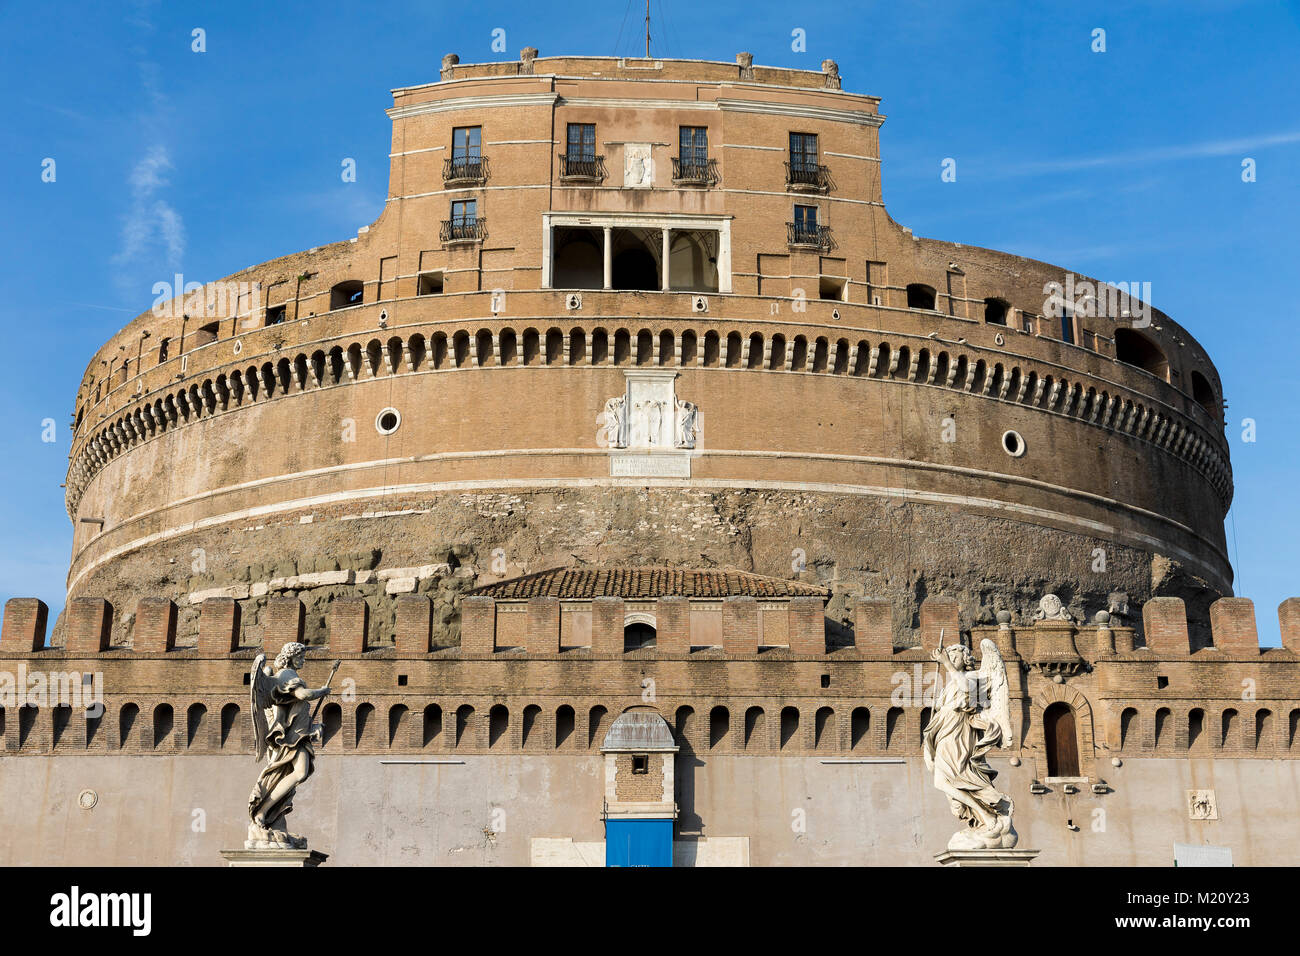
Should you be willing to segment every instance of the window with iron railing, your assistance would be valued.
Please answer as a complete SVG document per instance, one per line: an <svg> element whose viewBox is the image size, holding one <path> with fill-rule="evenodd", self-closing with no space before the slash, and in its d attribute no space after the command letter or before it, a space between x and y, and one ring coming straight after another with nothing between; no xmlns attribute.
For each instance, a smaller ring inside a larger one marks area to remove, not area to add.
<svg viewBox="0 0 1300 956"><path fill-rule="evenodd" d="M821 248L831 248L829 227L819 224L817 207L811 206L795 205L794 210L794 221L787 223L789 245L814 246Z"/></svg>
<svg viewBox="0 0 1300 956"><path fill-rule="evenodd" d="M474 200L454 201L451 206L451 218L442 222L441 241L461 241L482 239L485 234L485 221L477 216L477 202Z"/></svg>
<svg viewBox="0 0 1300 956"><path fill-rule="evenodd" d="M708 156L707 127L694 127L682 126L680 131L678 156L673 159L673 179L677 182L711 184L717 181L716 164Z"/></svg>
<svg viewBox="0 0 1300 956"><path fill-rule="evenodd" d="M484 181L487 177L487 161L481 152L481 127L461 127L453 129L453 139L451 155L444 160L444 181Z"/></svg>
<svg viewBox="0 0 1300 956"><path fill-rule="evenodd" d="M595 124L571 123L567 125L566 148L564 153L560 155L561 167L560 173L561 177L599 180L604 178L603 156L596 155Z"/></svg>
<svg viewBox="0 0 1300 956"><path fill-rule="evenodd" d="M790 158L786 164L788 185L810 189L825 190L829 184L826 167L818 163L818 138L816 134L797 133L793 132L789 134Z"/></svg>

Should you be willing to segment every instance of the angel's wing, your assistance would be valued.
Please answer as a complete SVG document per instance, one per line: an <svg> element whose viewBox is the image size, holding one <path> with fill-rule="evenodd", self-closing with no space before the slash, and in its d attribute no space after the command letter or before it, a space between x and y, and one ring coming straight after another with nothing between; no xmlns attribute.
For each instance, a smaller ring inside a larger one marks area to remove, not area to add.
<svg viewBox="0 0 1300 956"><path fill-rule="evenodd" d="M1001 747L1006 748L1012 746L1012 731L1010 715L1009 690L1005 664L996 643L986 638L981 641L981 665L979 673L980 685L983 699L981 703L986 711L988 719L996 723L1001 731Z"/></svg>
<svg viewBox="0 0 1300 956"><path fill-rule="evenodd" d="M251 715L254 731L254 753L256 761L261 762L265 756L268 727L265 710L272 705L271 691L274 685L274 680L266 666L266 654L259 653L253 663L250 674L250 697Z"/></svg>

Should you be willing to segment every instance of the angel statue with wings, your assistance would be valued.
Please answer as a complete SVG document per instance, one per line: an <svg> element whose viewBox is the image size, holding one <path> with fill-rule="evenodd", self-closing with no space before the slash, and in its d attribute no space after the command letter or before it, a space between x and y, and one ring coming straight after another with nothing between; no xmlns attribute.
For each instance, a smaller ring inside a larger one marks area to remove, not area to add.
<svg viewBox="0 0 1300 956"><path fill-rule="evenodd" d="M948 850L1007 849L1015 847L1018 837L1012 825L1013 802L992 785L997 774L987 764L986 755L993 748L1011 746L1012 737L1006 668L996 645L988 639L981 640L982 665L976 672L972 653L960 642L946 647L942 646L930 655L948 674L934 707L932 717L923 732L923 754L926 768L933 771L935 786L948 798L953 814L967 825L952 836Z"/></svg>
<svg viewBox="0 0 1300 956"><path fill-rule="evenodd" d="M329 683L340 664L336 662L325 685L317 689L309 689L298 673L305 663L306 648L302 643L292 642L284 645L272 664L268 664L266 654L259 654L254 661L250 675L252 719L254 730L255 759L265 763L250 795L248 808L250 823L245 847L249 849L287 848L306 849L307 839L285 830L285 817L292 809L295 790L313 773L314 745L321 742L321 725L314 722L323 698L330 693Z"/></svg>

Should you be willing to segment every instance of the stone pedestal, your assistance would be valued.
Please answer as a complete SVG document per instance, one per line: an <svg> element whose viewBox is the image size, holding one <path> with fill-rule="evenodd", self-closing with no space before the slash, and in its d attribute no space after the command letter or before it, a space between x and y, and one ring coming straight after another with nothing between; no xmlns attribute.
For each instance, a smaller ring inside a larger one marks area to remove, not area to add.
<svg viewBox="0 0 1300 956"><path fill-rule="evenodd" d="M974 850L946 850L936 855L937 862L941 865L951 867L1016 867L1029 866L1040 851L1035 849L978 849Z"/></svg>
<svg viewBox="0 0 1300 956"><path fill-rule="evenodd" d="M324 863L329 855L315 850L305 849L242 849L227 849L220 851L222 856L230 867L286 867L297 868L316 867Z"/></svg>

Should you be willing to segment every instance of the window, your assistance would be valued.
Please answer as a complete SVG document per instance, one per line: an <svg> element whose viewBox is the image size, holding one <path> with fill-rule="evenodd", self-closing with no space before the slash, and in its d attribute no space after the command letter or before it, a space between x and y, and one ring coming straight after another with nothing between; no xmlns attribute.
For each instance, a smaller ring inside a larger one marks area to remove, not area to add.
<svg viewBox="0 0 1300 956"><path fill-rule="evenodd" d="M169 356L170 337L166 337L161 339L159 347L159 351L158 362L161 363L167 361Z"/></svg>
<svg viewBox="0 0 1300 956"><path fill-rule="evenodd" d="M934 288L924 284L916 283L907 285L907 305L909 309L934 310L936 302L936 293Z"/></svg>
<svg viewBox="0 0 1300 956"><path fill-rule="evenodd" d="M435 295L443 293L443 272L429 272L420 274L418 278L418 285L417 294L422 296L425 295Z"/></svg>
<svg viewBox="0 0 1300 956"><path fill-rule="evenodd" d="M680 130L680 147L679 156L683 166L704 165L708 160L707 127L694 127L682 126Z"/></svg>
<svg viewBox="0 0 1300 956"><path fill-rule="evenodd" d="M632 760L632 774L648 774L648 755L633 755Z"/></svg>
<svg viewBox="0 0 1300 956"><path fill-rule="evenodd" d="M790 136L790 161L792 170L815 170L818 164L817 134L796 133L792 132Z"/></svg>
<svg viewBox="0 0 1300 956"><path fill-rule="evenodd" d="M570 123L567 127L567 137L566 156L570 162L595 162L595 125Z"/></svg>
<svg viewBox="0 0 1300 956"><path fill-rule="evenodd" d="M827 276L823 275L819 281L819 298L823 300L844 301L846 297L847 280L842 277Z"/></svg>
<svg viewBox="0 0 1300 956"><path fill-rule="evenodd" d="M266 325L269 326L283 323L286 319L287 311L286 306L282 304L277 306L268 307L266 318Z"/></svg>
<svg viewBox="0 0 1300 956"><path fill-rule="evenodd" d="M453 227L464 226L472 226L477 219L476 208L476 200L453 201L451 215Z"/></svg>
<svg viewBox="0 0 1300 956"><path fill-rule="evenodd" d="M794 209L794 236L792 241L805 243L816 242L818 237L818 210L816 206L796 205Z"/></svg>
<svg viewBox="0 0 1300 956"><path fill-rule="evenodd" d="M1118 328L1115 332L1116 357L1121 362L1141 368L1160 379L1168 382L1169 372L1168 362L1160 348L1152 341L1139 332L1126 328Z"/></svg>
<svg viewBox="0 0 1300 956"><path fill-rule="evenodd" d="M1007 325L1007 318L1009 310L1009 305L1005 300L998 298L985 298L985 320L987 324Z"/></svg>
<svg viewBox="0 0 1300 956"><path fill-rule="evenodd" d="M456 161L464 161L477 160L481 154L481 127L462 127L453 129L452 159Z"/></svg>
<svg viewBox="0 0 1300 956"><path fill-rule="evenodd" d="M363 303L364 285L360 280L348 280L337 284L331 288L330 303L331 311Z"/></svg>
<svg viewBox="0 0 1300 956"><path fill-rule="evenodd" d="M1075 344L1074 326L1073 317L1068 308L1062 308L1061 317L1061 340L1070 344Z"/></svg>
<svg viewBox="0 0 1300 956"><path fill-rule="evenodd" d="M445 222L442 237L443 241L471 240L481 238L481 224L477 216L477 200L464 200L451 202L451 218Z"/></svg>
<svg viewBox="0 0 1300 956"><path fill-rule="evenodd" d="M464 180L478 180L486 178L485 161L481 153L481 127L454 127L451 157L446 162L444 170L444 181Z"/></svg>

